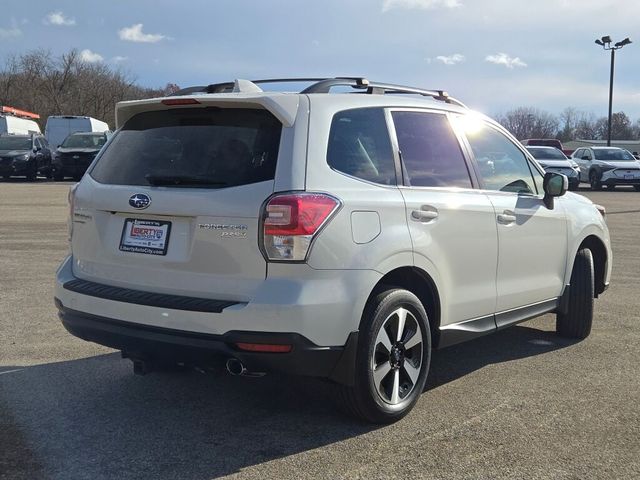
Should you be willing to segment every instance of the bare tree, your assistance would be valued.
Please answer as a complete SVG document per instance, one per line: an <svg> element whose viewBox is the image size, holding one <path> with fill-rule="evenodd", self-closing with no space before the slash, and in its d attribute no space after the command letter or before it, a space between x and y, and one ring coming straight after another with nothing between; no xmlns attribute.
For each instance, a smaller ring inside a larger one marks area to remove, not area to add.
<svg viewBox="0 0 640 480"><path fill-rule="evenodd" d="M558 130L559 123L557 118L553 115L547 112L531 107L519 107L497 117L498 121L513 134L516 138L520 140L528 138L555 138Z"/></svg>
<svg viewBox="0 0 640 480"><path fill-rule="evenodd" d="M49 115L85 115L101 119L114 126L114 106L118 101L161 96L171 93L180 88L176 85L168 84L162 89L151 89L138 86L132 76L118 69L113 69L104 63L90 63L82 61L77 50L72 50L58 57L53 56L51 52L46 50L36 50L20 55L10 56L0 71L0 104L9 105L39 113L43 123Z"/></svg>
<svg viewBox="0 0 640 480"><path fill-rule="evenodd" d="M636 140L640 140L640 119L637 119L632 126L632 139Z"/></svg>
<svg viewBox="0 0 640 480"><path fill-rule="evenodd" d="M573 139L598 139L598 133L597 121L593 113L587 113L583 112L577 122L576 127L574 133Z"/></svg>
<svg viewBox="0 0 640 480"><path fill-rule="evenodd" d="M617 112L612 114L611 131L611 140L628 140L634 138L634 134L631 119L623 112ZM608 133L608 117L602 117L596 121L596 134L598 139L607 139Z"/></svg>

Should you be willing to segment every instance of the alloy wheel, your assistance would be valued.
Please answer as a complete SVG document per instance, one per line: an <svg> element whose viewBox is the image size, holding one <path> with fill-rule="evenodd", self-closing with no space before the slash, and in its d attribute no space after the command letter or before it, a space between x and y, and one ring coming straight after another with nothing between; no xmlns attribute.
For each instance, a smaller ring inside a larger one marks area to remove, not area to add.
<svg viewBox="0 0 640 480"><path fill-rule="evenodd" d="M399 307L390 314L382 324L376 338L371 362L373 381L376 392L385 403L392 405L397 405L410 395L418 381L422 367L423 349L423 334L419 324L415 317L408 309Z"/></svg>

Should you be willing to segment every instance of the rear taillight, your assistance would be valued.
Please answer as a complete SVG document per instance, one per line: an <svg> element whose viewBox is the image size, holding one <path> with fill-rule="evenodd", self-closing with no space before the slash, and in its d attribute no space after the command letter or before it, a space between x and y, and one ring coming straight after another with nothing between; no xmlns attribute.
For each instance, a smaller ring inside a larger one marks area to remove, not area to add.
<svg viewBox="0 0 640 480"><path fill-rule="evenodd" d="M329 195L321 193L289 193L274 196L266 203L263 213L263 245L266 258L271 261L304 261L307 257L312 240L322 227L338 209L340 205L340 201Z"/></svg>
<svg viewBox="0 0 640 480"><path fill-rule="evenodd" d="M78 184L77 183L70 187L68 194L69 215L68 218L68 241L71 242L73 231L73 221L75 205L75 192L77 188Z"/></svg>

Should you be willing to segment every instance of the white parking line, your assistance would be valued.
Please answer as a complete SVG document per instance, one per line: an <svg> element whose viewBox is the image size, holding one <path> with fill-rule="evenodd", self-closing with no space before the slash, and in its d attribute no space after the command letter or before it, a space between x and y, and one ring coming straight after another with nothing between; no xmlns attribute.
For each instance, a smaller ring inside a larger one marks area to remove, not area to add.
<svg viewBox="0 0 640 480"><path fill-rule="evenodd" d="M17 372L25 369L21 368L20 369L16 369L5 371L0 372L0 375L6 374L8 373Z"/></svg>

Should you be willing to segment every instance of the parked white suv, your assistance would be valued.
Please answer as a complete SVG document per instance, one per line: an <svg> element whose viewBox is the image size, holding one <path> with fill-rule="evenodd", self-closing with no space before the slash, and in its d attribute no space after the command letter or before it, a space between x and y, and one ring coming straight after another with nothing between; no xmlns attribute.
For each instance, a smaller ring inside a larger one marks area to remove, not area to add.
<svg viewBox="0 0 640 480"><path fill-rule="evenodd" d="M58 269L55 298L64 327L78 337L121 350L139 373L172 363L206 367L224 364L234 374L260 374L271 371L325 377L336 383L343 403L356 415L375 423L399 420L414 406L424 388L433 349L465 341L548 312L556 312L558 334L583 339L591 332L594 299L609 286L612 253L603 209L582 196L567 193L567 177L544 171L521 145L495 122L469 110L443 92L370 82L365 79L318 79L300 93L263 92L256 84L245 80L187 89L172 97L119 103L116 108L118 130L71 193L71 254ZM332 94L334 87L353 89L356 94Z"/></svg>
<svg viewBox="0 0 640 480"><path fill-rule="evenodd" d="M619 185L633 185L635 190L640 191L640 162L629 151L616 147L587 147L577 149L572 155L572 159L579 165L580 181L588 182L593 190L601 190L603 186L612 189Z"/></svg>

